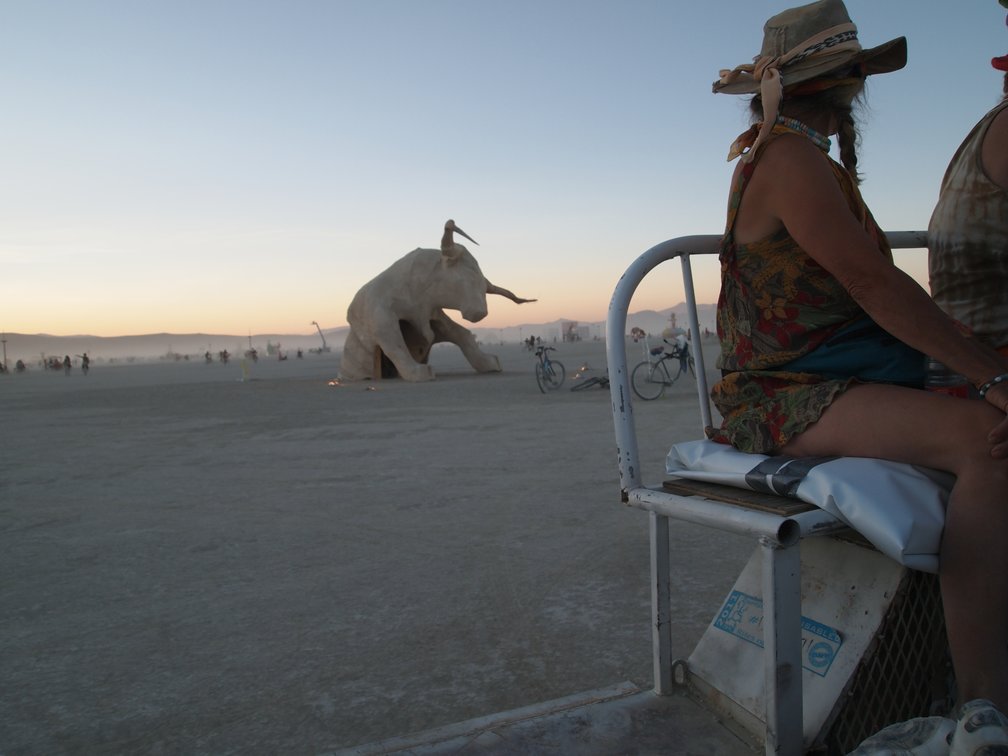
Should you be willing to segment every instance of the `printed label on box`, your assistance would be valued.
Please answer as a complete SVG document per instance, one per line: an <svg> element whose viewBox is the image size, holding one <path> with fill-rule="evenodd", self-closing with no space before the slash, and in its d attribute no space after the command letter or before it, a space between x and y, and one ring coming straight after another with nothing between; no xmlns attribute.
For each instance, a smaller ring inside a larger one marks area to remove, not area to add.
<svg viewBox="0 0 1008 756"><path fill-rule="evenodd" d="M733 589L714 622L712 626L763 649L763 603L761 599ZM801 635L803 668L822 677L826 676L843 642L842 636L838 630L802 615L802 628Z"/></svg>

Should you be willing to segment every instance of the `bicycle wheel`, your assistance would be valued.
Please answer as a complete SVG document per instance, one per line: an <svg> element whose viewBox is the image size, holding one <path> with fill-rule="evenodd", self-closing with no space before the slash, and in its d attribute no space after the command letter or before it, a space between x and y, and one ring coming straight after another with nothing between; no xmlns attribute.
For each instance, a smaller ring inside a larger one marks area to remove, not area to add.
<svg viewBox="0 0 1008 756"><path fill-rule="evenodd" d="M571 392L576 392L581 391L593 386L601 385L601 379L596 376L574 383L571 387Z"/></svg>
<svg viewBox="0 0 1008 756"><path fill-rule="evenodd" d="M666 384L665 377L666 373L661 362L652 364L647 361L638 364L633 370L631 383L634 393L643 400L656 400L663 392Z"/></svg>
<svg viewBox="0 0 1008 756"><path fill-rule="evenodd" d="M548 386L548 381L545 375L544 367L542 363L537 363L535 367L535 373L538 386L541 392L546 394L549 389Z"/></svg>
<svg viewBox="0 0 1008 756"><path fill-rule="evenodd" d="M563 365L556 361L552 360L546 365L539 363L536 366L536 378L541 392L546 393L560 387L564 381L565 375L565 369Z"/></svg>
<svg viewBox="0 0 1008 756"><path fill-rule="evenodd" d="M564 365L557 361L551 359L546 375L548 379L548 384L549 390L559 389L564 382L566 373Z"/></svg>

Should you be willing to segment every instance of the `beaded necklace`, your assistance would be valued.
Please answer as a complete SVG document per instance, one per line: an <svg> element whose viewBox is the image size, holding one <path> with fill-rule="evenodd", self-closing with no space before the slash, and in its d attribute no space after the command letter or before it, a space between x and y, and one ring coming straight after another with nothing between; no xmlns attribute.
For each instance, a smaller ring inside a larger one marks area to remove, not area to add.
<svg viewBox="0 0 1008 756"><path fill-rule="evenodd" d="M776 118L776 123L806 136L817 146L824 151L828 153L831 147L831 141L830 139L815 131L796 119L779 115Z"/></svg>

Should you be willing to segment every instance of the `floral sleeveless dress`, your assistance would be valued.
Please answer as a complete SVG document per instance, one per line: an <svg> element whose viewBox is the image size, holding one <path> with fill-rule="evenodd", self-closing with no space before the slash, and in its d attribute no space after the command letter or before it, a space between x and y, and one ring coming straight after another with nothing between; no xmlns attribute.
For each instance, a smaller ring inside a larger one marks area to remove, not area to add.
<svg viewBox="0 0 1008 756"><path fill-rule="evenodd" d="M888 337L874 325L838 281L800 248L785 229L752 244L737 244L734 239L734 226L741 199L765 146L783 133L800 133L779 123L751 162L745 164L731 190L726 227L719 254L722 286L717 309L717 328L722 347L718 363L724 377L711 390L712 401L724 419L721 427L706 430L711 439L751 453L773 453L819 418L835 397L859 379L857 368L827 374L793 368L839 333L857 329L857 323L866 323ZM891 249L847 171L823 152L823 159L828 161L851 209L879 248L879 253L892 261Z"/></svg>

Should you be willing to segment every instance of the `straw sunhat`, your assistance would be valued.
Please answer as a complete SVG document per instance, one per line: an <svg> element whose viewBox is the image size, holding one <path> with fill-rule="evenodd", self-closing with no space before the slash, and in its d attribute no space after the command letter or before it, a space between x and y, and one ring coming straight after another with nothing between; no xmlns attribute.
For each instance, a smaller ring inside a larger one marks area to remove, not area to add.
<svg viewBox="0 0 1008 756"><path fill-rule="evenodd" d="M873 48L863 49L858 40L857 31L842 0L821 0L810 4L786 10L769 19L764 26L764 37L761 51L752 64L743 64L731 70L722 70L720 77L712 86L715 93L739 94L754 93L760 90L761 81L773 70L779 74L781 86L786 87L859 64L864 75L885 73L904 68L907 57L906 37L900 37Z"/></svg>
<svg viewBox="0 0 1008 756"><path fill-rule="evenodd" d="M736 139L729 152L729 161L740 155L745 163L752 160L759 145L767 139L779 115L780 105L785 95L785 88L832 74L842 74L847 71L846 79L826 83L837 84L850 80L858 81L866 75L895 71L905 66L907 55L906 37L900 37L870 49L863 49L858 41L857 30L841 0L821 0L813 3L783 11L766 22L761 53L751 63L720 71L720 79L713 84L714 93L749 94L759 92L762 101L763 119L753 140L745 134Z"/></svg>

